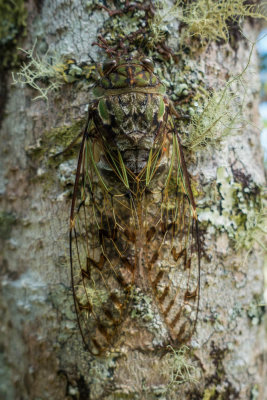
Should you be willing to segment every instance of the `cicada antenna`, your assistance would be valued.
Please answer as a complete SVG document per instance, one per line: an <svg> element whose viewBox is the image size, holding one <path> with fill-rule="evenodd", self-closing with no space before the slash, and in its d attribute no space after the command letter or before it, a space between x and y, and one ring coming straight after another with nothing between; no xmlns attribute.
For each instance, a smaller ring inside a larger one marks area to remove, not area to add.
<svg viewBox="0 0 267 400"><path fill-rule="evenodd" d="M98 36L98 41L92 43L92 46L96 46L95 45L101 48L106 52L109 57L119 56L117 51L110 47L108 44L107 40L101 35Z"/></svg>
<svg viewBox="0 0 267 400"><path fill-rule="evenodd" d="M96 64L97 63L92 56L88 53L88 57L89 57L91 62L94 64Z"/></svg>
<svg viewBox="0 0 267 400"><path fill-rule="evenodd" d="M128 45L126 45L127 40L127 36L123 37L119 40L118 46L117 44L117 49L119 57L124 56L126 56L129 52Z"/></svg>

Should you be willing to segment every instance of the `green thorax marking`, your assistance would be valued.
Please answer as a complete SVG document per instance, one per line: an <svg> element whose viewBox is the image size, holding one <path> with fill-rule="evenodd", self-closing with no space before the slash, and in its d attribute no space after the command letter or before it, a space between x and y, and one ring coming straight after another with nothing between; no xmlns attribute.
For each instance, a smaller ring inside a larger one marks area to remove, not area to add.
<svg viewBox="0 0 267 400"><path fill-rule="evenodd" d="M165 86L159 81L157 76L143 65L141 61L137 60L129 60L131 61L122 60L102 77L93 91L95 98L99 98L105 96L133 92L152 93L165 95L166 90Z"/></svg>

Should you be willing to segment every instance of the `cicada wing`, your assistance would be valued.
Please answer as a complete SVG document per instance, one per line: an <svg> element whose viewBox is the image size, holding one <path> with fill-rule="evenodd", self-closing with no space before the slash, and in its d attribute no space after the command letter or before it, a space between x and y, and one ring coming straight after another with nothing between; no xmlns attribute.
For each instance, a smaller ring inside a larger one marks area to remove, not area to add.
<svg viewBox="0 0 267 400"><path fill-rule="evenodd" d="M146 249L146 261L150 283L155 297L162 315L173 341L179 343L187 342L194 332L197 320L199 301L200 258L197 214L189 179L187 173L178 136L174 133L171 146L172 150L169 168L167 172L157 200L150 199L153 194L148 195L145 206L147 211Z"/></svg>
<svg viewBox="0 0 267 400"><path fill-rule="evenodd" d="M94 151L95 142L85 135L80 152L72 204L70 238L72 285L75 305L79 326L83 340L88 350L92 353L98 355L115 343L120 329L124 320L131 293L131 288L134 280L135 266L135 239L133 231L131 232L133 210L130 197L119 191L117 183L107 185L95 158Z"/></svg>

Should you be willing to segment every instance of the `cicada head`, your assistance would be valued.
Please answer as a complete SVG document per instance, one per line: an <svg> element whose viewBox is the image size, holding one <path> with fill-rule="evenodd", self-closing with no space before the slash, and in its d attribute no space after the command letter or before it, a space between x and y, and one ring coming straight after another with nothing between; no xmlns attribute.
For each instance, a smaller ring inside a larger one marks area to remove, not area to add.
<svg viewBox="0 0 267 400"><path fill-rule="evenodd" d="M108 59L103 63L101 73L102 77L95 88L93 92L96 98L104 96L106 90L111 90L122 89L131 91L137 88L155 88L155 92L164 94L166 90L164 85L160 82L158 78L154 73L154 65L152 60L147 57L135 57L129 56L120 58Z"/></svg>

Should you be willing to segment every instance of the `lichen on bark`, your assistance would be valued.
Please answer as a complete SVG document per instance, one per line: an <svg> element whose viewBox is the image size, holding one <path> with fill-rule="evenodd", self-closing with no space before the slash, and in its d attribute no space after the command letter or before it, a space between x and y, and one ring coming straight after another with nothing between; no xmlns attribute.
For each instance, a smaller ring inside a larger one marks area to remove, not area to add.
<svg viewBox="0 0 267 400"><path fill-rule="evenodd" d="M84 351L78 330L70 285L68 250L68 223L71 193L77 160L78 146L65 156L57 159L52 157L78 134L85 119L90 95L85 80L79 86L79 79L62 85L61 90L50 94L48 105L43 101L31 102L35 94L32 89L10 86L10 95L1 131L2 137L1 160L5 166L1 171L1 203L5 209L2 220L5 243L1 256L2 270L1 290L2 332L1 345L4 351L0 391L0 397L11 399L23 398L28 399L162 399L263 399L263 379L261 375L264 331L261 298L263 289L262 276L262 256L256 243L248 249L235 244L245 237L249 216L260 211L261 188L264 183L264 178L258 130L253 125L258 123L257 103L258 82L255 70L258 63L254 51L246 71L247 87L243 113L253 124L244 124L237 135L229 135L215 147L213 143L199 150L185 152L197 196L202 248L201 299L197 333L188 345L190 351L183 353L183 367L192 366L196 382L172 382L173 377L180 367L173 351L165 353L160 346L162 338L167 332L153 305L153 301L137 291L123 331L115 349L105 356L96 359ZM159 47L147 45L147 53L155 57L157 71L168 87L168 93L177 108L190 115L198 112L206 95L222 88L230 77L244 71L251 50L243 38L236 39L234 49L227 43L211 43L200 52L196 41L179 48L182 28L178 15L164 29L157 39ZM22 48L31 49L36 38L38 52L45 54L48 47L65 60L75 59L75 65L92 65L88 53L96 60L104 59L104 53L91 45L100 33L114 42L117 32L129 21L128 27L134 30L143 22L144 12L126 11L121 19L118 15L116 25L106 11L98 8L96 2L56 0L44 2L39 9L31 2L29 34ZM182 139L186 142L188 125L186 121L177 121ZM247 36L256 39L256 30L248 22L242 27ZM163 47L164 43L172 48L173 54L169 59ZM153 22L153 15L149 15L150 27ZM123 3L116 2L117 6L123 8ZM237 85L235 95L240 93Z"/></svg>

